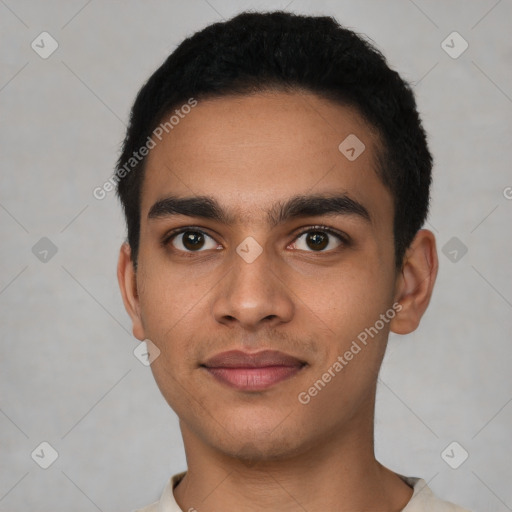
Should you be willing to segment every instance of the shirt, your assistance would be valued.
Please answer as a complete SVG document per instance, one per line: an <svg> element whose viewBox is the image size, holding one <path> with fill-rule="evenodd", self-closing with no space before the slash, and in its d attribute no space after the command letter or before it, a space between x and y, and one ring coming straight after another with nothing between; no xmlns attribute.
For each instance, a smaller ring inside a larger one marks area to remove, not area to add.
<svg viewBox="0 0 512 512"><path fill-rule="evenodd" d="M409 486L413 487L413 494L409 502L402 512L470 512L450 502L448 502L440 499L436 497L423 479L414 477L406 477L398 474ZM167 485L166 485L159 501L137 510L136 512L185 512L178 505L174 497L173 490L186 473L186 471L172 476Z"/></svg>

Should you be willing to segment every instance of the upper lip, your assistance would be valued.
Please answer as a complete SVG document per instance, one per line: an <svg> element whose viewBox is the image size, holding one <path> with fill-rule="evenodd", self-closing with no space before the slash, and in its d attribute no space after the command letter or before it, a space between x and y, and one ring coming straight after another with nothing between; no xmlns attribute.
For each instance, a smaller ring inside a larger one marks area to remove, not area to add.
<svg viewBox="0 0 512 512"><path fill-rule="evenodd" d="M278 351L270 350L265 350L254 353L250 353L238 350L232 350L217 354L209 359L201 365L210 368L256 368L276 366L286 366L295 367L302 366L306 363L292 356Z"/></svg>

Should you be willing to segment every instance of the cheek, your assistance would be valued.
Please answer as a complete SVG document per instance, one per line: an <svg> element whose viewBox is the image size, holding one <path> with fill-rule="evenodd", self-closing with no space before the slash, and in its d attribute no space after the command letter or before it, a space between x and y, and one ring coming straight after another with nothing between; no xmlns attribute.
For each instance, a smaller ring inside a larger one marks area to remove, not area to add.
<svg viewBox="0 0 512 512"><path fill-rule="evenodd" d="M159 266L155 264L146 264L149 270L145 272L145 282L139 295L142 320L146 336L161 350L159 356L150 366L157 385L170 406L183 414L194 405L189 396L190 379L196 364L194 339L201 339L198 317L204 319L204 309L207 303L208 295L197 280L183 271L170 271L169 266Z"/></svg>
<svg viewBox="0 0 512 512"><path fill-rule="evenodd" d="M196 315L197 310L204 308L208 297L208 291L214 288L215 280L215 270L204 266L202 270L195 265L171 262L164 252L159 248L152 248L140 253L139 270L141 274L141 285L139 289L139 299L141 306L141 312L147 327L155 334L161 333L179 327L188 321L188 317Z"/></svg>
<svg viewBox="0 0 512 512"><path fill-rule="evenodd" d="M373 325L381 313L385 312L390 306L389 300L392 295L390 273L388 268L383 268L376 259L371 262L371 256L353 258L336 267L317 268L314 273L307 274L303 271L300 275L295 271L287 277L292 282L293 295L300 298L297 304L312 321L318 324L322 324L330 330L331 334L336 335L341 346L355 337L365 328Z"/></svg>
<svg viewBox="0 0 512 512"><path fill-rule="evenodd" d="M320 274L313 278L301 281L301 286L296 289L296 294L302 298L301 311L305 318L304 326L311 332L315 324L325 337L317 340L319 351L319 358L311 369L311 377L301 390L303 399L309 399L306 412L313 417L321 416L327 423L336 421L341 407L347 415L352 414L367 401L371 401L378 372L385 350L391 315L383 322L380 315L390 311L389 278L383 278L387 273L367 270L373 265L354 264L335 270L331 268L326 276ZM328 382L325 386L319 381Z"/></svg>
<svg viewBox="0 0 512 512"><path fill-rule="evenodd" d="M139 289L139 300L141 311L141 316L145 334L161 350L161 360L174 370L187 363L190 358L191 344L188 339L198 331L198 316L204 319L204 310L207 306L208 296L207 289L208 283L187 272L175 268L171 269L169 265L160 265L153 261L146 260L142 266L143 284Z"/></svg>

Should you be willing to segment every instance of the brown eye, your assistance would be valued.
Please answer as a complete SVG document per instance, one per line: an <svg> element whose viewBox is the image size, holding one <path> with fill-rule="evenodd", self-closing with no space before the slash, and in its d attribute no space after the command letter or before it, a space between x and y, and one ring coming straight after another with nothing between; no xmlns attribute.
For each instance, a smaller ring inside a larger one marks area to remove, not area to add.
<svg viewBox="0 0 512 512"><path fill-rule="evenodd" d="M306 238L306 245L313 250L322 250L326 248L329 242L329 238L326 233L318 232L308 232Z"/></svg>
<svg viewBox="0 0 512 512"><path fill-rule="evenodd" d="M199 252L206 249L215 249L218 245L212 237L201 231L195 230L184 230L173 236L170 241L174 248L186 252Z"/></svg>
<svg viewBox="0 0 512 512"><path fill-rule="evenodd" d="M202 248L205 242L204 237L201 233L192 231L187 231L183 233L182 243L186 249L193 251Z"/></svg>
<svg viewBox="0 0 512 512"><path fill-rule="evenodd" d="M312 229L303 231L296 239L293 244L293 248L309 252L326 252L335 249L346 242L342 235L335 232L330 229Z"/></svg>

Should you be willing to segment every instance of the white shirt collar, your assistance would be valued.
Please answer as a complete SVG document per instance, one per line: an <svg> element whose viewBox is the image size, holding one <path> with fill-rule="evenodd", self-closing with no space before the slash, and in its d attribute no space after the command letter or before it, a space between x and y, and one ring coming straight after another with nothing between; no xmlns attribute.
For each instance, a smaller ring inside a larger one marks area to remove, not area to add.
<svg viewBox="0 0 512 512"><path fill-rule="evenodd" d="M414 477L406 477L398 474L409 486L413 487L413 494L409 502L402 512L469 512L449 502L443 501L436 497L423 479ZM172 476L164 489L159 501L138 510L137 512L184 512L178 505L174 497L173 490L184 476L187 472L182 472Z"/></svg>

